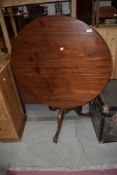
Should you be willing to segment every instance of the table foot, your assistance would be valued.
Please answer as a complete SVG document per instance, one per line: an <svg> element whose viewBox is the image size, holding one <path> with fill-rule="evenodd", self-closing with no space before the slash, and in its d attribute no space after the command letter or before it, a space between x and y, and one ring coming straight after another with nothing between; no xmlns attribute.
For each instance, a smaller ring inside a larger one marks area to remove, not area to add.
<svg viewBox="0 0 117 175"><path fill-rule="evenodd" d="M55 135L53 138L53 142L56 143L58 142L58 136Z"/></svg>
<svg viewBox="0 0 117 175"><path fill-rule="evenodd" d="M57 128L57 130L55 136L53 138L53 142L56 143L58 142L58 138L61 130L62 125L65 112L65 110L63 109L59 109L59 111L57 119L57 125L58 123Z"/></svg>

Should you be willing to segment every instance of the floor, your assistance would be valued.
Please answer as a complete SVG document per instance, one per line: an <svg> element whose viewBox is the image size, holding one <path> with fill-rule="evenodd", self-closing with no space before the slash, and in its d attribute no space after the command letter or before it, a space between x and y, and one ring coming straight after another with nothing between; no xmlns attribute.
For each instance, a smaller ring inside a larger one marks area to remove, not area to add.
<svg viewBox="0 0 117 175"><path fill-rule="evenodd" d="M6 175L117 175L117 169L107 169L105 170L89 170L73 171L7 171Z"/></svg>
<svg viewBox="0 0 117 175"><path fill-rule="evenodd" d="M117 168L117 143L108 143L104 144L98 143L92 124L90 118L77 116L73 111L65 118L59 140L58 144L53 144L52 139L56 129L56 113L48 110L47 106L43 105L26 105L28 119L25 128L21 141L13 143L0 143L0 167L3 169L28 170L65 170L73 170L98 169ZM88 111L88 105L85 105L83 109L84 111Z"/></svg>

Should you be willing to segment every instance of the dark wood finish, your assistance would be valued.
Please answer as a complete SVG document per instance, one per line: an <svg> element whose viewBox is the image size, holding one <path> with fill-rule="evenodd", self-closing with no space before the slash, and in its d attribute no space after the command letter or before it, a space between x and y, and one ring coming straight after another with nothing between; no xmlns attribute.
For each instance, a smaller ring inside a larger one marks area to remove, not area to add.
<svg viewBox="0 0 117 175"><path fill-rule="evenodd" d="M89 26L82 22L70 17L55 16L51 17L43 17L36 20L31 23L24 28L19 35L13 42L12 61L12 65L16 79L19 85L30 95L35 99L35 102L48 104L48 105L61 108L70 108L83 105L91 100L97 96L102 90L108 81L110 77L111 65L111 56L109 50L107 46L99 34L92 29L92 32Z"/></svg>
<svg viewBox="0 0 117 175"><path fill-rule="evenodd" d="M100 0L96 0L96 13L95 11L96 17L95 16L96 20L96 27L100 26L99 25L99 20L100 10L99 12L100 6L99 8L100 4Z"/></svg>
<svg viewBox="0 0 117 175"><path fill-rule="evenodd" d="M95 23L95 2L96 1L92 0L92 24L94 27Z"/></svg>
<svg viewBox="0 0 117 175"><path fill-rule="evenodd" d="M105 7L100 7L99 12L100 10L100 16L98 17L103 18L117 18L116 14L117 16L117 9L115 7L111 6L103 6Z"/></svg>
<svg viewBox="0 0 117 175"><path fill-rule="evenodd" d="M92 8L92 25L96 25L96 27L99 27L100 19L105 18L113 18L117 19L117 9L115 7L111 6L104 6L100 7L100 1L102 0L92 0L92 5L93 3ZM95 8L96 6L96 10ZM113 3L112 4L113 6ZM94 5L95 4L97 5Z"/></svg>
<svg viewBox="0 0 117 175"><path fill-rule="evenodd" d="M77 0L77 17L78 19L83 21L84 22L88 24L91 24L92 22L92 7L93 3L92 5L92 0Z"/></svg>

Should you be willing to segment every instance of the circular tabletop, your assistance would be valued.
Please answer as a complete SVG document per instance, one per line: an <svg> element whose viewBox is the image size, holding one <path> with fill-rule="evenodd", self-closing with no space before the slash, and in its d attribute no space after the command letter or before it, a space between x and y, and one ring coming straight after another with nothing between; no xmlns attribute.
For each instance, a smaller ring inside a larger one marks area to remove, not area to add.
<svg viewBox="0 0 117 175"><path fill-rule="evenodd" d="M111 56L109 50L107 46L99 34L84 23L76 19L70 17L60 16L49 16L47 17L42 17L33 21L29 24L20 32L19 36L15 39L13 43L12 60L12 65L13 69L16 79L22 88L28 93L35 97L38 102L57 107L62 108L70 108L82 105L90 101L96 97L102 90L108 81L110 77Z"/></svg>

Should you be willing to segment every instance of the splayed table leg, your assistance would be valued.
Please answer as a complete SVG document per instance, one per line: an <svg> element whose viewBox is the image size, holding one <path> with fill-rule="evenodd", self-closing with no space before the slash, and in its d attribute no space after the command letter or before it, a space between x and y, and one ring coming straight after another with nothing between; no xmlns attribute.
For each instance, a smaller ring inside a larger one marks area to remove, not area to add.
<svg viewBox="0 0 117 175"><path fill-rule="evenodd" d="M59 109L57 120L58 124L56 133L54 137L53 138L53 142L56 143L58 142L58 138L61 130L62 125L65 112L65 110L63 109Z"/></svg>

